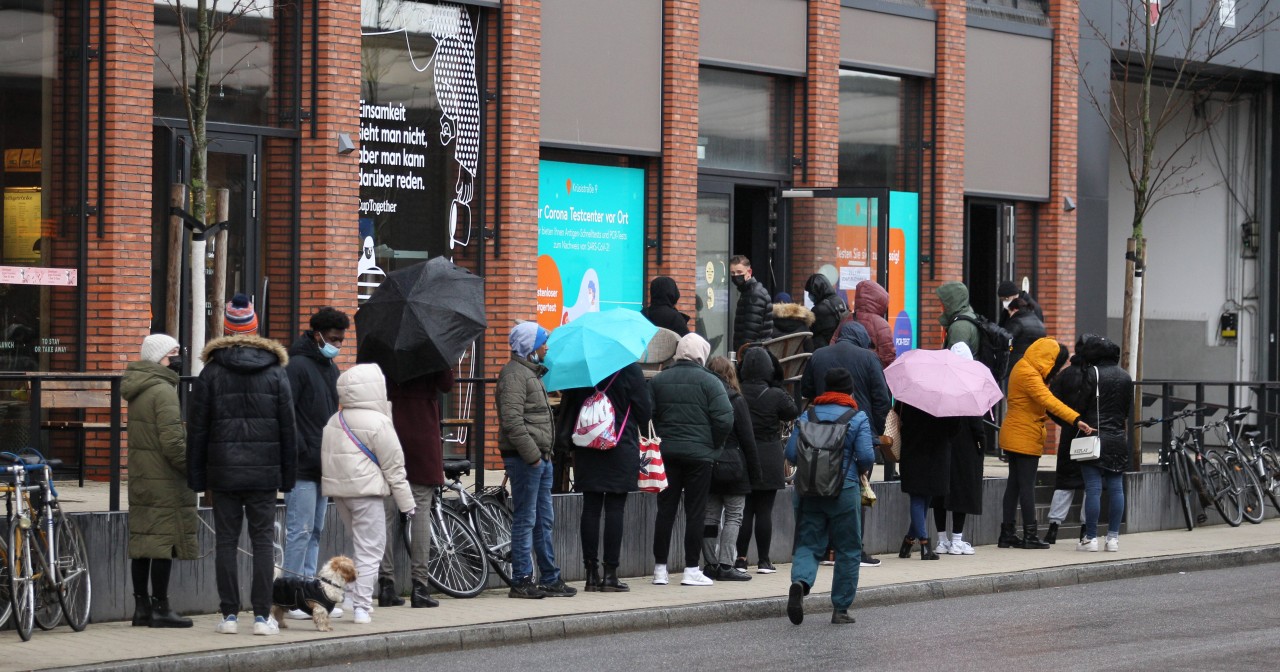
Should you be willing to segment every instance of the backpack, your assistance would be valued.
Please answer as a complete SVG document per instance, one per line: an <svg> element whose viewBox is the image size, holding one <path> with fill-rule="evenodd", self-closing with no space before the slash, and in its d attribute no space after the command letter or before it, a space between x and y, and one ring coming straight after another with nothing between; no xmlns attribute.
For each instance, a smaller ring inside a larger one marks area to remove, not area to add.
<svg viewBox="0 0 1280 672"><path fill-rule="evenodd" d="M991 372L997 383L1001 383L1006 379L1011 355L1013 338L1011 333L997 324L980 315L972 316L960 314L954 317L951 323L962 320L972 323L977 327L979 334L979 348L977 352L973 353L974 359L984 364Z"/></svg>
<svg viewBox="0 0 1280 672"><path fill-rule="evenodd" d="M598 387L595 392L586 398L580 407L571 437L572 442L575 446L603 450L608 450L616 446L620 439L621 429L625 428L629 413L629 407L620 429L616 424L616 415L614 406L605 393L617 377L616 372L602 391Z"/></svg>
<svg viewBox="0 0 1280 672"><path fill-rule="evenodd" d="M846 471L844 453L845 438L849 428L848 423L859 410L850 409L833 421L816 419L816 413L812 410L797 421L796 469L794 482L797 493L805 497L833 497L839 495L843 487Z"/></svg>

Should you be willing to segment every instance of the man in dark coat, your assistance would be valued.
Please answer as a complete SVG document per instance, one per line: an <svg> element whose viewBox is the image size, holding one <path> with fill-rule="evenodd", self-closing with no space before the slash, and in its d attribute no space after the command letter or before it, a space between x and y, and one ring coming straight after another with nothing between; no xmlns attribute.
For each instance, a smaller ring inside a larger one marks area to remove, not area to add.
<svg viewBox="0 0 1280 672"><path fill-rule="evenodd" d="M680 298L679 289L674 279L666 276L660 276L653 279L650 283L650 304L640 312L652 323L659 328L664 328L674 332L679 336L683 336L689 332L688 326L689 316L679 311L676 306Z"/></svg>
<svg viewBox="0 0 1280 672"><path fill-rule="evenodd" d="M270 616L273 569L274 512L277 491L289 492L295 485L297 456L295 415L291 389L285 368L289 358L283 347L273 341L246 333L209 341L201 356L206 366L193 387L188 408L188 483L194 492L212 491L216 542L216 578L223 621L216 626L219 633L236 634L240 599L237 563L237 546L246 517L253 553L251 600L255 616L254 634L279 634Z"/></svg>
<svg viewBox="0 0 1280 672"><path fill-rule="evenodd" d="M1003 320L1003 327L1012 335L1012 348L1009 360L1008 371L1012 371L1013 366L1024 356L1028 347L1037 340L1048 335L1044 324L1036 315L1030 305L1023 299L1019 297L1012 300L1005 311L1008 320Z"/></svg>
<svg viewBox="0 0 1280 672"><path fill-rule="evenodd" d="M813 306L814 319L811 330L813 334L813 349L830 344L835 338L840 322L848 313L848 306L827 277L821 273L815 273L806 280L805 289Z"/></svg>
<svg viewBox="0 0 1280 672"><path fill-rule="evenodd" d="M774 329L773 322L773 306L768 290L753 275L750 259L742 255L736 255L730 259L730 279L740 292L735 312L733 330L733 348L735 352L746 343L766 340L772 337Z"/></svg>
<svg viewBox="0 0 1280 672"><path fill-rule="evenodd" d="M295 417L298 429L298 456L297 479L294 489L284 498L287 507L286 532L283 565L284 572L303 577L313 577L317 570L320 535L323 529L329 500L320 491L321 469L321 442L324 426L338 409L337 382L338 370L332 359L340 352L350 320L346 314L331 307L323 307L309 319L310 330L302 333L290 347L287 371L294 402ZM291 618L308 619L312 614L301 609L286 613Z"/></svg>
<svg viewBox="0 0 1280 672"><path fill-rule="evenodd" d="M1044 316L1042 308L1026 291L1022 290L1011 280L1005 280L998 285L997 292L1003 309L998 325L1008 330L1006 323L1009 317L1007 311L1013 299L1021 297L1040 321L1044 322Z"/></svg>

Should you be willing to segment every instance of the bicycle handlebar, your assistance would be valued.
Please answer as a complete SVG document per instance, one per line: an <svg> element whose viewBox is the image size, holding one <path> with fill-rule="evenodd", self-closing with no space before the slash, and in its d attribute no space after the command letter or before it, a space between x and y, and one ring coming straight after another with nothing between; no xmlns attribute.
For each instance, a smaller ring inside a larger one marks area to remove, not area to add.
<svg viewBox="0 0 1280 672"><path fill-rule="evenodd" d="M1148 420L1135 423L1138 427L1151 427L1155 425L1181 419L1211 410L1207 407L1200 407L1182 411L1167 417L1155 418L1149 418Z"/></svg>

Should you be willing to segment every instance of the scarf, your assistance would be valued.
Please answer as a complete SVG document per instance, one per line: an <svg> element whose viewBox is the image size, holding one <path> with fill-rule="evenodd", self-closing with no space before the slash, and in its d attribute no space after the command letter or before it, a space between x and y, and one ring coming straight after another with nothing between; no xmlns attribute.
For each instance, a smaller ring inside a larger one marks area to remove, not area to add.
<svg viewBox="0 0 1280 672"><path fill-rule="evenodd" d="M838 392L825 392L814 399L813 404L818 405L831 404L845 406L858 411L858 403L849 394Z"/></svg>

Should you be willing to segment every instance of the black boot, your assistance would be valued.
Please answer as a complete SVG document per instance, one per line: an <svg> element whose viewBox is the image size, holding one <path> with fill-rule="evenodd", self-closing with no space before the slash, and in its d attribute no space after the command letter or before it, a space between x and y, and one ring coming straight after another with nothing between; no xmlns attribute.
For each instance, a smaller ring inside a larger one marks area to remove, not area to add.
<svg viewBox="0 0 1280 672"><path fill-rule="evenodd" d="M932 548L929 538L921 538L919 541L921 549L921 560L938 560L939 558L938 554Z"/></svg>
<svg viewBox="0 0 1280 672"><path fill-rule="evenodd" d="M151 625L152 612L150 597L144 594L134 594L135 602L135 611L132 618L132 626L146 627Z"/></svg>
<svg viewBox="0 0 1280 672"><path fill-rule="evenodd" d="M154 628L187 628L192 627L194 621L180 616L170 608L167 598L151 597L151 613L149 627Z"/></svg>
<svg viewBox="0 0 1280 672"><path fill-rule="evenodd" d="M909 536L905 536L899 551L899 557L904 559L909 558L916 540L908 535Z"/></svg>
<svg viewBox="0 0 1280 672"><path fill-rule="evenodd" d="M600 592L602 588L597 561L593 560L585 560L584 564L586 571L586 578L584 592Z"/></svg>
<svg viewBox="0 0 1280 672"><path fill-rule="evenodd" d="M1017 536L1015 532L1015 525L1012 523L1002 523L998 540L998 548L1023 548L1023 539Z"/></svg>
<svg viewBox="0 0 1280 672"><path fill-rule="evenodd" d="M1052 544L1056 544L1057 535L1060 524L1051 522L1049 525L1048 530L1043 540L1045 543Z"/></svg>
<svg viewBox="0 0 1280 672"><path fill-rule="evenodd" d="M395 588L394 579L385 577L379 578L379 587L377 603L377 607L385 607L402 606L404 603L404 598L400 597Z"/></svg>
<svg viewBox="0 0 1280 672"><path fill-rule="evenodd" d="M1035 522L1024 526L1023 543L1022 548L1031 549L1049 549L1051 545L1043 541L1038 537L1038 526Z"/></svg>
<svg viewBox="0 0 1280 672"><path fill-rule="evenodd" d="M604 563L604 576L600 583L600 592L629 592L629 588L628 584L619 581L617 574L618 566L614 564Z"/></svg>
<svg viewBox="0 0 1280 672"><path fill-rule="evenodd" d="M428 585L422 582L414 581L411 596L411 608L433 608L439 606L439 602L431 597Z"/></svg>

